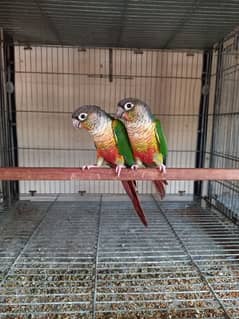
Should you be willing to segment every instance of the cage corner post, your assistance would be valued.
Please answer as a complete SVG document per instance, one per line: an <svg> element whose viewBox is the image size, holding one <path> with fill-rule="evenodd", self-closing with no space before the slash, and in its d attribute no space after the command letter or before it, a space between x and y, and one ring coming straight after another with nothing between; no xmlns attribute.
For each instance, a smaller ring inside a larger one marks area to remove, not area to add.
<svg viewBox="0 0 239 319"><path fill-rule="evenodd" d="M215 167L215 159L214 155L215 147L214 143L215 139L216 129L215 131L217 118L216 115L217 111L218 113L218 108L220 104L222 91L223 80L223 56L224 42L222 39L217 45L215 49L217 58L215 74L216 76L216 80L214 92L213 91L214 96L213 109L212 111L213 115L212 120L212 124L210 140L209 144L210 150L209 149L210 154L209 165L210 169ZM207 201L210 206L213 204L213 200L214 196L213 195L212 186L213 182L209 180L207 190Z"/></svg>
<svg viewBox="0 0 239 319"><path fill-rule="evenodd" d="M3 29L0 29L0 78L0 149L0 163L1 167L14 167L18 166L18 151L16 127L16 115L15 92L15 72L14 65L15 61L14 56L14 46L12 38L5 33ZM4 205L9 206L19 198L19 181L2 181L1 188L2 196Z"/></svg>
<svg viewBox="0 0 239 319"><path fill-rule="evenodd" d="M205 157L207 137L208 116L209 104L210 80L211 76L212 60L212 49L203 51L202 73L201 80L201 95L199 108L198 123L198 127L197 142L196 151L195 168L204 168ZM203 181L194 181L194 196L198 197L202 197L202 185Z"/></svg>

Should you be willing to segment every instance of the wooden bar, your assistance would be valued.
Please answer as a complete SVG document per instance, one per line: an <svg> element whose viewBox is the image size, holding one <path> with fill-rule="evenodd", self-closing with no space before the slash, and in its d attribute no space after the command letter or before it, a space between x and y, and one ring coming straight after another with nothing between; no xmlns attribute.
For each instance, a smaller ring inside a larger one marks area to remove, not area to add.
<svg viewBox="0 0 239 319"><path fill-rule="evenodd" d="M108 168L95 168L83 170L80 168L68 168L29 167L19 167L15 168L0 168L0 180L158 180L162 179L173 180L195 180L193 181L202 180L239 180L239 169L206 169L184 168L168 168L166 174L162 174L157 168L144 168L135 170L127 169L122 169L120 177L117 176L114 169Z"/></svg>

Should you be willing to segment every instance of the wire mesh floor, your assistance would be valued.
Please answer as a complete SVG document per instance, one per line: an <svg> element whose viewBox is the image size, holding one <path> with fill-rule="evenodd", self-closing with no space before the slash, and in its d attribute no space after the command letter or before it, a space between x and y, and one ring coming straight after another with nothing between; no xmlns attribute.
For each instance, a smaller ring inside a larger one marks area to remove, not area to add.
<svg viewBox="0 0 239 319"><path fill-rule="evenodd" d="M137 219L130 203L124 196L82 196L77 199L73 197L67 200L63 197L56 197L54 201L21 202L9 212L3 211L0 215L0 318L7 318L142 318L239 318L239 228L221 214L206 208L201 208L199 203L191 201L158 202L153 196L143 196L143 205L149 221L149 228L144 228Z"/></svg>

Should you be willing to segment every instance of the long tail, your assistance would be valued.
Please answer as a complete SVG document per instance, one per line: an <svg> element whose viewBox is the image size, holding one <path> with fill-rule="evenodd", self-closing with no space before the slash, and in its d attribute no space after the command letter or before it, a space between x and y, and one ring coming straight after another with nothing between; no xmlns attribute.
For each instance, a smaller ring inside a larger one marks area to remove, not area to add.
<svg viewBox="0 0 239 319"><path fill-rule="evenodd" d="M145 226L147 226L147 221L142 208L140 204L138 196L135 189L135 182L133 181L121 181L124 188L126 192L130 198L137 213L140 219Z"/></svg>
<svg viewBox="0 0 239 319"><path fill-rule="evenodd" d="M158 180L156 181L157 180L153 181L156 188L162 200L164 198L166 193L165 190L165 185L167 185L168 184L166 180Z"/></svg>

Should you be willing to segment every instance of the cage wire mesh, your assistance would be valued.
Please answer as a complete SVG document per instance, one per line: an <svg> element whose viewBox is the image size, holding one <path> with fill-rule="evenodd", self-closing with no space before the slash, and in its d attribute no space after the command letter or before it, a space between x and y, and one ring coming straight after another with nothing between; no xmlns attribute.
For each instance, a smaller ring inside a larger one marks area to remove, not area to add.
<svg viewBox="0 0 239 319"><path fill-rule="evenodd" d="M211 97L209 105L208 122L209 131L206 152L205 167L220 168L239 168L239 144L238 140L239 132L239 104L238 93L239 77L238 60L239 56L238 45L238 33L223 43L219 44L214 52L213 56L211 76L211 92L216 92ZM239 181L214 181L209 183L208 188L208 195L210 202L237 222L239 211Z"/></svg>
<svg viewBox="0 0 239 319"><path fill-rule="evenodd" d="M156 50L106 49L87 48L83 49L68 47L30 47L16 46L15 50L16 72L16 101L19 166L71 166L76 167L95 162L96 153L91 138L86 132L73 130L71 119L71 113L77 106L85 104L94 104L102 106L107 112L115 113L117 102L124 97L137 97L145 101L150 105L153 112L161 119L169 143L169 155L166 162L169 167L195 167L198 122L199 118L199 106L201 90L202 52L183 52ZM123 191L119 183L110 181L104 182L66 181L62 182L42 182L20 182L21 193L25 193L34 188L39 193L74 193L80 190L84 190L88 193L119 193ZM167 193L176 193L181 190L189 194L193 194L193 182L174 181L169 183ZM143 193L152 193L152 183L139 183L139 191Z"/></svg>
<svg viewBox="0 0 239 319"><path fill-rule="evenodd" d="M84 48L52 46L15 46L11 57L1 41L1 84L2 88L1 105L1 166L69 166L76 167L95 162L95 151L91 138L86 132L74 130L71 123L71 112L77 106L84 104L97 104L103 106L110 114L115 112L117 101L126 96L136 96L146 101L151 106L152 112L161 119L169 143L168 167L238 167L238 101L237 97L238 71L238 34L236 33L210 51L188 51L97 48ZM87 192L88 193L123 193L120 183L109 181L96 182L92 181L20 181L20 194L27 193L31 190L36 190L38 194ZM214 204L232 218L237 219L238 203L238 182L215 182L203 183L203 192L199 191L196 195L204 195ZM183 193L192 194L195 190L193 182L176 181L168 183L167 194ZM5 182L2 188L3 198L9 198L11 193L18 194L18 188L16 184ZM154 189L151 182L139 183L139 193L152 193ZM17 137L17 144L11 135L13 128ZM16 99L12 98L13 88Z"/></svg>
<svg viewBox="0 0 239 319"><path fill-rule="evenodd" d="M1 223L5 225L0 235L1 244L0 255L0 318L95 318L99 319L122 318L136 319L141 318L238 318L239 311L238 266L238 227L220 214L200 207L198 202L158 202L150 195L144 195L143 204L149 220L149 228L145 229L139 222L126 197L118 195L113 199L108 196L96 195L80 198L74 195L67 202L64 196L57 197L51 202L32 202L27 212L19 207L0 217Z"/></svg>

